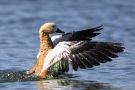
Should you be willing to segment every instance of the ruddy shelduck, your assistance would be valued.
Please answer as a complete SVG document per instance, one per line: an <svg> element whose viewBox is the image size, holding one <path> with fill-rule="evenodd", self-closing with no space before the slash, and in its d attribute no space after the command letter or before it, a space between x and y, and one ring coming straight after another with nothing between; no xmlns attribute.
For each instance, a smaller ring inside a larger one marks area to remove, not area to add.
<svg viewBox="0 0 135 90"><path fill-rule="evenodd" d="M76 71L78 70L78 66L79 67L83 69L86 69L86 67L91 68L91 67L100 65L100 63L104 63L108 61L112 61L111 57L112 58L114 58L118 57L115 53L123 52L124 50L123 44L122 43L108 42L104 42L90 41L92 40L91 38L96 36L100 34L101 33L97 33L97 31L103 30L102 25L97 27L83 30L65 33L59 29L55 23L44 23L46 24L42 25L39 31L40 41L40 50L38 55L37 56L37 60L33 68L29 71L27 71L27 74L31 74L31 73L35 72L35 75L40 77L45 78L50 68L52 68L56 64L60 62L65 65L61 67L63 68L62 73L67 72L68 72L68 66L69 66L68 62L70 61L72 68ZM56 32L60 33L64 33L64 34L50 38L49 35L49 34L56 33ZM60 70L62 69L58 69L58 73Z"/></svg>

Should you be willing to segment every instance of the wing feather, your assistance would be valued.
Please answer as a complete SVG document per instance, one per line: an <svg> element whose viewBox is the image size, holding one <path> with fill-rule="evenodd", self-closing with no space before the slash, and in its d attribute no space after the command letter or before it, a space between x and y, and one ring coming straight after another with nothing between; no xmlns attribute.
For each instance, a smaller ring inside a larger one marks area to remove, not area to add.
<svg viewBox="0 0 135 90"><path fill-rule="evenodd" d="M71 61L70 60L71 65L73 69L73 70L77 71L78 70L78 66L75 62Z"/></svg>
<svg viewBox="0 0 135 90"><path fill-rule="evenodd" d="M124 45L120 43L106 42L92 42L92 41L90 42L86 40L87 41L70 41L70 42L68 41L59 43L57 46L48 53L44 61L45 63L43 67L45 69L49 68L50 67L56 63L62 60L70 60L72 68L76 71L77 71L78 67L83 68L81 69L86 69L86 67L91 68L91 67L100 65L100 63L104 63L110 61L112 61L111 57L112 58L114 58L119 57L115 54L121 52L125 51L124 50L124 47L121 46Z"/></svg>
<svg viewBox="0 0 135 90"><path fill-rule="evenodd" d="M84 52L84 54L88 59L91 64L97 66L101 64L97 61L96 62L96 58L93 57L90 51L88 54L88 52Z"/></svg>
<svg viewBox="0 0 135 90"><path fill-rule="evenodd" d="M103 29L102 26L104 25L99 26L94 28L92 28L83 30L75 31L77 32L72 32L72 36L67 40L70 41L77 41L80 40L78 41L83 40L92 40L90 38L94 37L100 34L101 33L93 33L95 32Z"/></svg>
<svg viewBox="0 0 135 90"><path fill-rule="evenodd" d="M97 33L97 31L99 31L103 29L102 26L104 25L100 25L100 26L93 28L82 30L69 32L62 35L57 35L52 37L51 39L53 43L54 47L55 46L60 42L65 41L77 41L86 40L90 40L88 41L93 40L90 38L92 38L100 34L101 33Z"/></svg>
<svg viewBox="0 0 135 90"><path fill-rule="evenodd" d="M89 68L93 67L93 65L92 64L84 54L85 53L79 53L80 57L81 58L82 58L83 63L84 61L85 66Z"/></svg>

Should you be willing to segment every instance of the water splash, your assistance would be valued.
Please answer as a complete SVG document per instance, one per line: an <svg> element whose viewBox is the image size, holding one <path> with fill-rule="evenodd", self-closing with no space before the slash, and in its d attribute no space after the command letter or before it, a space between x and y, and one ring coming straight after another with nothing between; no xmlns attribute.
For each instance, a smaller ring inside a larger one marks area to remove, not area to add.
<svg viewBox="0 0 135 90"><path fill-rule="evenodd" d="M0 83L11 82L17 82L30 81L40 80L41 79L33 75L27 75L25 72L27 71L13 71L3 70L1 71L0 72Z"/></svg>
<svg viewBox="0 0 135 90"><path fill-rule="evenodd" d="M62 75L61 75L58 77L53 77L53 76L49 74L48 76L47 74L47 78L44 79L36 76L32 74L30 75L26 74L26 71L18 71L4 70L0 70L0 83L11 82L19 82L34 81L47 80L62 79L69 78L73 78L80 77L72 74L68 74L66 73Z"/></svg>

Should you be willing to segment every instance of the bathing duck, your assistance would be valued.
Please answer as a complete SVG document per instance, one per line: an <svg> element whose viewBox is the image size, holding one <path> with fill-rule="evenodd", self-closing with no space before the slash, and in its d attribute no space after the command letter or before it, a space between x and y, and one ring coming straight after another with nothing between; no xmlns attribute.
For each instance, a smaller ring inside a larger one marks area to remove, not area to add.
<svg viewBox="0 0 135 90"><path fill-rule="evenodd" d="M101 64L99 63L105 63L113 60L110 58L115 58L119 57L115 54L125 51L122 43L108 42L104 42L92 41L92 37L94 37L100 34L100 33L96 32L102 30L102 25L97 27L83 30L78 31L74 31L66 33L60 30L55 23L46 23L39 28L40 44L40 48L39 52L37 56L37 60L35 64L31 70L27 71L27 74L35 73L35 75L41 77L41 78L45 78L49 71L50 72L56 71L63 75L64 72L68 72L69 68L69 62L70 62L73 69L73 70L77 71L78 69L78 67L82 69L91 68L94 66L97 66ZM63 33L63 34L58 36L54 36L51 38L50 39L49 34L53 34L54 33ZM55 66L55 65L59 67L57 69Z"/></svg>

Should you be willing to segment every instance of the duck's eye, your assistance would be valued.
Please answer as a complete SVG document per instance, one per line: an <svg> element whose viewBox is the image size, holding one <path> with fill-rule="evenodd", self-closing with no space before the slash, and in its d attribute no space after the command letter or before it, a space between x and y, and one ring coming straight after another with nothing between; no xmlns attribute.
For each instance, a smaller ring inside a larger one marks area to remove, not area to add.
<svg viewBox="0 0 135 90"><path fill-rule="evenodd" d="M53 25L52 28L55 28L55 25Z"/></svg>

